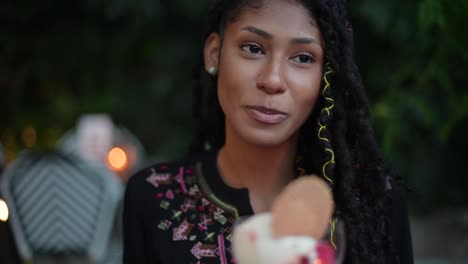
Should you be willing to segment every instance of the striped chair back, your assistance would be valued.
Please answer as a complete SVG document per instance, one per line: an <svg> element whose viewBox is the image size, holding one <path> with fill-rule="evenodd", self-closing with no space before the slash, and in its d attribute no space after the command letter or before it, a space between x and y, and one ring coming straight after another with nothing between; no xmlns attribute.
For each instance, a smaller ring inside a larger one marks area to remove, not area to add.
<svg viewBox="0 0 468 264"><path fill-rule="evenodd" d="M105 258L116 210L122 196L123 188L115 175L106 168L83 160L77 156L56 152L43 153L39 154L30 152L22 154L5 172L2 184L2 192L10 209L10 221L19 253L24 260L29 261L37 257L56 256L84 257L96 263L100 263Z"/></svg>

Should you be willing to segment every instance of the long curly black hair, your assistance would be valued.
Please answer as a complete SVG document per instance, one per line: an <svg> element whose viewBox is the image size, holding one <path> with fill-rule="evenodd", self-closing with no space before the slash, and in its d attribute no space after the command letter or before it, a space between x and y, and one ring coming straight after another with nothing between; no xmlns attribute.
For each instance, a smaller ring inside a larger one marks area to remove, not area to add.
<svg viewBox="0 0 468 264"><path fill-rule="evenodd" d="M326 46L325 51L324 77L321 88L321 94L312 113L300 131L297 168L298 174L320 174L331 185L335 201L337 217L343 221L346 231L346 252L345 263L395 263L399 261L393 251L390 232L391 204L391 188L395 178L385 164L380 150L376 142L370 122L369 105L360 74L354 59L353 48L353 35L351 26L347 16L347 0L295 0L309 10L311 15L316 19ZM216 77L209 76L204 70L202 57L194 72L194 88L193 109L195 133L190 152L203 152L207 147L220 148L224 143L224 115L218 102L216 90ZM205 30L205 40L212 31L222 35L226 24L233 19L246 7L260 8L266 0L214 0L210 7Z"/></svg>

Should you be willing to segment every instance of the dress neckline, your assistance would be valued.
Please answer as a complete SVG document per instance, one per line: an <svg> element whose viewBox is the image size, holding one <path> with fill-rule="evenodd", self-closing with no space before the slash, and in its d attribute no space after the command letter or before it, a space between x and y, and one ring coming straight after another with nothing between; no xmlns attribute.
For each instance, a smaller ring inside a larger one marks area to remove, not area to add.
<svg viewBox="0 0 468 264"><path fill-rule="evenodd" d="M202 166L198 168L199 172L199 183L203 186L200 186L207 195L213 197L212 201L223 208L235 210L238 217L253 215L253 210L250 203L248 188L235 188L226 184L222 178L217 163L217 156L220 150L211 150L201 155L200 161L196 166Z"/></svg>

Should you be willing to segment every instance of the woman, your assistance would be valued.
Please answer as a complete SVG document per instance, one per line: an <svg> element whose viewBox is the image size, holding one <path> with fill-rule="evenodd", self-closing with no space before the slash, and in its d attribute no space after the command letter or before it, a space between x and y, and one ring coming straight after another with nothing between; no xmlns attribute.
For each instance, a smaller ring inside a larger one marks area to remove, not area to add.
<svg viewBox="0 0 468 264"><path fill-rule="evenodd" d="M396 181L384 163L370 126L368 104L360 76L353 58L352 31L347 18L345 1L254 0L234 1L214 1L210 10L203 54L203 75L209 74L212 86L203 88L198 75L194 101L197 131L191 157L177 162L155 165L142 171L130 179L125 196L124 223L124 263L230 263L234 261L230 249L232 226L239 217L269 211L273 200L286 184L295 178L307 174L317 174L327 181L332 189L336 207L335 216L343 221L346 231L346 263L412 263L411 247L406 209Z"/></svg>

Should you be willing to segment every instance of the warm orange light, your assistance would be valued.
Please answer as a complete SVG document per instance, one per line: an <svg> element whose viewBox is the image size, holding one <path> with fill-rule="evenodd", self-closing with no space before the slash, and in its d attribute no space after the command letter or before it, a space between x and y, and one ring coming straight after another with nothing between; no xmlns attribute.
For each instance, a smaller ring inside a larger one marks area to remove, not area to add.
<svg viewBox="0 0 468 264"><path fill-rule="evenodd" d="M320 258L319 258L315 260L314 263L315 264L322 264L322 262Z"/></svg>
<svg viewBox="0 0 468 264"><path fill-rule="evenodd" d="M109 151L107 159L112 169L119 171L123 170L127 167L128 159L128 158L124 150L118 147L115 147Z"/></svg>
<svg viewBox="0 0 468 264"><path fill-rule="evenodd" d="M9 214L8 208L7 205L4 200L0 199L0 221L6 222L8 220Z"/></svg>

